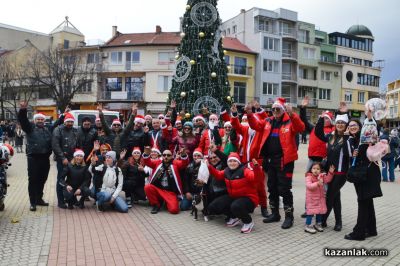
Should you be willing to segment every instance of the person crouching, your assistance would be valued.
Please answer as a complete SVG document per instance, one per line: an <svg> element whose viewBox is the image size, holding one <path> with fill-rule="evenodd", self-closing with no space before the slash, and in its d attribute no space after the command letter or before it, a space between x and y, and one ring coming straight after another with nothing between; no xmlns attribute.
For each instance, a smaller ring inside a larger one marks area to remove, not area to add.
<svg viewBox="0 0 400 266"><path fill-rule="evenodd" d="M208 165L210 171L210 175L214 176L216 180L225 180L226 186L228 191L228 195L224 195L217 198L209 204L208 208L209 214L225 214L229 219L227 223L226 222L227 227L233 227L242 222L244 222L240 232L246 234L251 232L254 224L250 215L258 204L259 201L256 186L255 178L260 175L261 168L259 166L257 160L253 159L254 169L252 170L241 164L240 158L237 153L230 153L227 162L228 166L225 170L217 171L212 165Z"/></svg>
<svg viewBox="0 0 400 266"><path fill-rule="evenodd" d="M189 163L188 155L186 153L184 149L178 154L176 159L174 159L171 150L165 150L162 154L162 159L156 160L152 160L150 157L150 147L146 147L143 156L145 165L152 169L152 175L150 179L150 183L146 185L144 189L147 197L150 203L153 207L151 213L156 214L160 209L162 200L164 201L168 210L171 214L175 214L179 213L179 207L178 196L182 198L182 189L180 171L187 167Z"/></svg>
<svg viewBox="0 0 400 266"><path fill-rule="evenodd" d="M91 176L86 167L84 160L84 152L78 148L73 154L73 158L70 163L64 167L60 180L60 184L63 188L63 195L65 200L68 204L68 209L74 209L74 204L79 203L77 204L82 210L84 207L84 198L90 195L90 190L89 188ZM77 200L77 196L80 196L80 201Z"/></svg>

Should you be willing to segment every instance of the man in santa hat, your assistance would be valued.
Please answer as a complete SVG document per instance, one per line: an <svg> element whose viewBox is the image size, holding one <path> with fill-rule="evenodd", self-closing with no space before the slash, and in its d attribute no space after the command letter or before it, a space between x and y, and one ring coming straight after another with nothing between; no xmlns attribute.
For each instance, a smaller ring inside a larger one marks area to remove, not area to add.
<svg viewBox="0 0 400 266"><path fill-rule="evenodd" d="M146 121L144 117L140 115L136 115L135 119L134 120L134 126L132 130L123 139L124 145L123 147L128 150L132 150L135 147L139 147L141 151L143 151L145 146L151 146L151 140L149 132L149 128L145 126Z"/></svg>
<svg viewBox="0 0 400 266"><path fill-rule="evenodd" d="M282 229L287 229L292 227L294 218L293 215L293 195L291 191L294 163L298 158L295 139L296 134L304 131L305 127L299 116L293 112L292 106L286 103L285 98L278 98L272 106L272 112L273 116L262 120L257 118L252 109L252 104L248 104L244 107L248 117L250 127L258 132L262 133L262 138L260 142L260 149L256 157L257 158L263 157L264 158L268 176L268 181L269 201L272 214L262 221L266 223L277 222L281 219L279 212L279 196L283 197L284 208L285 212L285 219L282 225Z"/></svg>
<svg viewBox="0 0 400 266"><path fill-rule="evenodd" d="M78 129L78 148L82 149L84 152L85 156L84 160L86 161L86 160L90 153L93 149L94 145L94 142L97 138L97 131L96 129L92 127L92 123L90 118L85 116L82 120L82 124Z"/></svg>
<svg viewBox="0 0 400 266"><path fill-rule="evenodd" d="M52 139L51 131L60 123L60 119L56 121L53 127L45 127L45 115L38 113L34 115L33 123L30 123L27 117L27 102L20 102L20 109L18 113L18 120L21 125L22 130L26 133L27 139L26 151L28 168L28 188L30 203L30 211L36 211L36 206L48 206L49 204L43 200L43 191L45 183L47 180L50 167L50 162L49 157L52 152L51 137Z"/></svg>

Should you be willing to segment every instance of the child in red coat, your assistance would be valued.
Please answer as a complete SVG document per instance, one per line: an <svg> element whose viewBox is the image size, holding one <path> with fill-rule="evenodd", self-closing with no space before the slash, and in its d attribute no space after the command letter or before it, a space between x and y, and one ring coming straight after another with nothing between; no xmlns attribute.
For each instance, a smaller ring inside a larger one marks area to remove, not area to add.
<svg viewBox="0 0 400 266"><path fill-rule="evenodd" d="M331 182L335 168L332 164L329 169L329 174L321 173L323 168L321 162L314 162L311 167L310 171L306 176L306 219L305 232L313 234L317 232L323 232L322 224L322 216L327 212L325 191L324 184ZM311 225L312 219L315 214L316 216L316 224L313 226Z"/></svg>

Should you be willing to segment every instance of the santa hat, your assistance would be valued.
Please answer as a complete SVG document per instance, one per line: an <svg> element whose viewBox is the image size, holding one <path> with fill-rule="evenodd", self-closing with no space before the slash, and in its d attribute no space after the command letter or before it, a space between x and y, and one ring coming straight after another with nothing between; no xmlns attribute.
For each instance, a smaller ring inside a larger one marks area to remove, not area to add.
<svg viewBox="0 0 400 266"><path fill-rule="evenodd" d="M164 119L166 117L162 114L159 114L158 117L158 119Z"/></svg>
<svg viewBox="0 0 400 266"><path fill-rule="evenodd" d="M146 119L148 119L152 120L153 119L151 115L149 114L148 114L144 117L146 121Z"/></svg>
<svg viewBox="0 0 400 266"><path fill-rule="evenodd" d="M177 117L177 119L175 123L175 125L180 123L181 125L182 123L182 121L180 117Z"/></svg>
<svg viewBox="0 0 400 266"><path fill-rule="evenodd" d="M231 128L232 126L232 125L230 121L228 121L224 123L224 127L230 126Z"/></svg>
<svg viewBox="0 0 400 266"><path fill-rule="evenodd" d="M112 125L117 124L121 125L121 123L119 119L114 119L112 123Z"/></svg>
<svg viewBox="0 0 400 266"><path fill-rule="evenodd" d="M192 121L193 121L193 124L196 120L201 119L205 124L206 122L205 118L201 115L198 115L194 117Z"/></svg>
<svg viewBox="0 0 400 266"><path fill-rule="evenodd" d="M144 116L140 115L136 115L134 121L135 123L139 123L144 124L145 122Z"/></svg>
<svg viewBox="0 0 400 266"><path fill-rule="evenodd" d="M83 150L79 149L75 149L75 151L73 155L73 157L75 157L80 155L80 156L84 157L84 153Z"/></svg>
<svg viewBox="0 0 400 266"><path fill-rule="evenodd" d="M193 155L197 154L202 156L203 158L203 154L201 148L196 148L193 153Z"/></svg>
<svg viewBox="0 0 400 266"><path fill-rule="evenodd" d="M322 115L323 117L327 117L330 121L332 124L333 118L333 113L329 111L324 111Z"/></svg>
<svg viewBox="0 0 400 266"><path fill-rule="evenodd" d="M239 163L241 163L239 154L235 152L231 152L228 157L228 160L226 161L233 160L234 160L238 162Z"/></svg>
<svg viewBox="0 0 400 266"><path fill-rule="evenodd" d="M209 119L210 121L213 116L218 122L219 119L217 115L216 114L212 114L209 116Z"/></svg>
<svg viewBox="0 0 400 266"><path fill-rule="evenodd" d="M243 115L242 118L242 120L246 119L247 121L248 119L247 115Z"/></svg>
<svg viewBox="0 0 400 266"><path fill-rule="evenodd" d="M95 122L101 121L101 120L99 116L96 116Z"/></svg>
<svg viewBox="0 0 400 266"><path fill-rule="evenodd" d="M141 151L139 147L134 147L132 151L132 156L135 152L139 152L141 155Z"/></svg>
<svg viewBox="0 0 400 266"><path fill-rule="evenodd" d="M285 106L286 100L285 98L277 98L275 102L273 103L272 108L282 108L280 109L285 110Z"/></svg>
<svg viewBox="0 0 400 266"><path fill-rule="evenodd" d="M35 120L39 118L45 119L45 115L41 113L36 113L33 117L34 121Z"/></svg>
<svg viewBox="0 0 400 266"><path fill-rule="evenodd" d="M75 119L73 115L69 113L66 113L64 116L64 122L71 122L69 121L74 122L75 120Z"/></svg>
<svg viewBox="0 0 400 266"><path fill-rule="evenodd" d="M335 120L336 122L341 121L346 122L344 123L348 123L349 122L348 115L346 114L342 114L344 115L338 115L336 116L336 120Z"/></svg>
<svg viewBox="0 0 400 266"><path fill-rule="evenodd" d="M157 148L153 148L152 147L151 152L155 152L160 155L161 155L161 153L159 149Z"/></svg>

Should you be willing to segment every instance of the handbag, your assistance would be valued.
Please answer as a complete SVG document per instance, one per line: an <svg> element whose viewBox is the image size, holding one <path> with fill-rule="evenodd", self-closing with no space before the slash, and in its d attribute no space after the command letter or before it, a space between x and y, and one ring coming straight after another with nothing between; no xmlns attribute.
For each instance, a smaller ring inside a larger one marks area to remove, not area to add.
<svg viewBox="0 0 400 266"><path fill-rule="evenodd" d="M347 173L347 181L354 184L361 183L365 182L367 178L367 172L370 164L364 164L358 163L355 165L350 167Z"/></svg>

